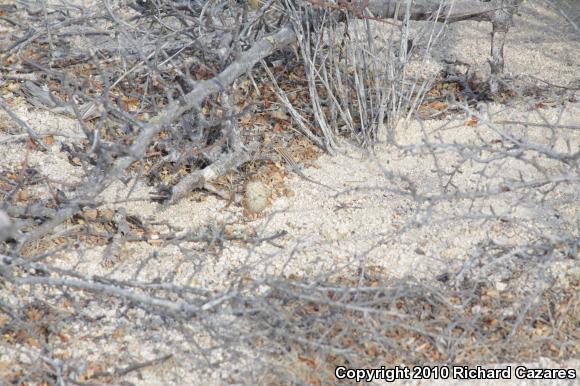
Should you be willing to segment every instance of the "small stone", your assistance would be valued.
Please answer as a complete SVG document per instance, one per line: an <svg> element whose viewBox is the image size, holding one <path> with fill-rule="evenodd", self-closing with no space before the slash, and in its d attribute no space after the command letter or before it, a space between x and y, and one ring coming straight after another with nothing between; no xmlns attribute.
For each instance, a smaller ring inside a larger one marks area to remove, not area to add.
<svg viewBox="0 0 580 386"><path fill-rule="evenodd" d="M15 236L17 233L13 223L7 213L1 210L0 211L0 241L4 241Z"/></svg>
<svg viewBox="0 0 580 386"><path fill-rule="evenodd" d="M495 284L495 289L496 287L497 291L502 292L506 290L507 288L507 284L499 281L498 280Z"/></svg>
<svg viewBox="0 0 580 386"><path fill-rule="evenodd" d="M266 208L268 204L268 200L270 196L270 192L268 188L265 184L260 181L254 180L255 181L250 181L246 184L244 196L244 200L243 204L245 209L249 212L253 214L259 214Z"/></svg>

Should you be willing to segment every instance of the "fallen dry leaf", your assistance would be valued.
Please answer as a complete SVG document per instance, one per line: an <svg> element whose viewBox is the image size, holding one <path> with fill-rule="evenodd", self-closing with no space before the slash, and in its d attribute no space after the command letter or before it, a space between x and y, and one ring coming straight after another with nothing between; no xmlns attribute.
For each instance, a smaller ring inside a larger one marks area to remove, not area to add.
<svg viewBox="0 0 580 386"><path fill-rule="evenodd" d="M435 101L428 103L426 106L429 108L441 111L447 108L448 106L449 105L445 102L441 101Z"/></svg>
<svg viewBox="0 0 580 386"><path fill-rule="evenodd" d="M308 366L312 368L315 368L316 366L316 360L311 358L309 358L302 356L299 355L298 358L299 361L306 364Z"/></svg>
<svg viewBox="0 0 580 386"><path fill-rule="evenodd" d="M477 125L479 121L478 121L477 117L473 116L471 116L465 123L466 126L475 126Z"/></svg>
<svg viewBox="0 0 580 386"><path fill-rule="evenodd" d="M43 138L43 142L47 145L53 145L54 143L54 136L50 135L48 135Z"/></svg>
<svg viewBox="0 0 580 386"><path fill-rule="evenodd" d="M18 191L16 195L16 198L18 202L22 202L27 201L30 197L30 195L27 189L23 188Z"/></svg>

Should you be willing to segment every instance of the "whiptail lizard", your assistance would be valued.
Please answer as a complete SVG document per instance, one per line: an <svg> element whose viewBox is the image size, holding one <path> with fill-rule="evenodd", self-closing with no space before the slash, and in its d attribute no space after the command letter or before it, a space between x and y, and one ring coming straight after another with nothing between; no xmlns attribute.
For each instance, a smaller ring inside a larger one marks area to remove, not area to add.
<svg viewBox="0 0 580 386"><path fill-rule="evenodd" d="M314 180L308 177L303 173L298 165L291 156L286 149L279 147L274 147L274 149L284 160L291 168L293 172L297 174L298 176L306 181L310 182L323 187L334 191L338 191L338 190L320 182Z"/></svg>

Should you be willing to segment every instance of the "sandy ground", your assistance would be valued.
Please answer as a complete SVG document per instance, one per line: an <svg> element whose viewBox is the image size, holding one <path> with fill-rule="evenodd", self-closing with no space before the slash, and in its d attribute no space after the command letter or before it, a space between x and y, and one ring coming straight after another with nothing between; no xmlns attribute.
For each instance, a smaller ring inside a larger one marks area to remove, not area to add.
<svg viewBox="0 0 580 386"><path fill-rule="evenodd" d="M142 281L172 274L175 283L218 289L228 285L238 268L252 266L250 274L313 275L322 272L350 272L360 266L378 267L386 274L395 277L415 276L431 280L445 272L456 272L479 243L491 239L501 244L523 242L539 233L555 239L576 229L580 218L580 192L564 185L549 196L541 216L537 216L537 197L507 194L485 199L443 201L434 205L428 216L409 194L407 184L392 174L403 176L414 183L418 193L435 195L445 193L440 186L447 180L435 170L451 170L460 158L452 152L440 152L436 157L419 152L417 146L427 140L439 143L477 143L479 137L495 140L499 136L492 128L481 126L465 127L465 115L458 114L445 120L401 122L396 136L401 148L379 144L371 154L344 141L336 157L322 156L315 166L304 171L309 177L340 190L338 194L296 177L286 181L295 195L291 197L276 197L261 218L249 220L243 216L241 207L234 205L225 208L225 202L212 196L193 195L174 206L163 207L149 201L150 187L138 182L129 202L123 204L127 211L157 222L169 224L180 232L219 228L220 224L229 223L242 233L268 235L285 230L288 234L272 244L265 243L250 249L245 245L227 244L218 259L183 262L184 252L174 245L159 248L146 243L131 243L113 272L102 264L103 248L79 248L75 253L60 257L59 266L124 279L137 272ZM506 47L507 74L519 79L540 78L553 84L580 87L580 35L557 11L529 1L516 19ZM437 63L442 58L452 58L469 63L478 71L486 73L490 26L483 23L463 22L450 26L441 46L430 59ZM531 108L532 104L522 100L507 105L489 104L486 111L492 122L506 120L571 125L580 123L580 104L562 101L542 109ZM0 158L5 165L16 165L25 160L57 181L73 181L81 176L81 171L71 165L55 142L48 154L24 150L23 143L0 140ZM15 110L39 133L58 131L78 138L82 134L75 122L41 111L21 107ZM537 176L530 166L512 159L485 169L496 181L521 174L529 178ZM469 163L453 179L453 184L464 190L482 186L481 165ZM512 135L524 134L541 144L548 140L545 127L501 126ZM139 347L137 359L146 359L156 351L156 343L141 345L136 331L126 343L126 351ZM117 182L101 197L112 208L115 201L125 199L129 187ZM574 149L580 148L580 132L569 129L555 146L565 152L568 141ZM465 217L464 213L490 214L490 209L513 220L505 223ZM146 370L147 384L165 384L170 381L164 371ZM186 377L188 370L175 361L171 373L184 375L181 384L198 384L195 380ZM549 269L555 276L564 275L572 266L559 262ZM101 342L90 348L96 352L107 345ZM577 361L559 365L579 369ZM499 283L506 279L499 274L492 279ZM129 376L128 380L139 384L143 382ZM535 384L515 381L511 384Z"/></svg>

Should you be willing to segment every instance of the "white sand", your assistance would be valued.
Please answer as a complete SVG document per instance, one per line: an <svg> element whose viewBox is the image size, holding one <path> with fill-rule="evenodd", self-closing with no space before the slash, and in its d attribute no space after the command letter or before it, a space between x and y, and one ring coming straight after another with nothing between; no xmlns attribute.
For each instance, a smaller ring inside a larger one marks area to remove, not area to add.
<svg viewBox="0 0 580 386"><path fill-rule="evenodd" d="M130 198L143 200L123 204L129 214L135 214L187 231L194 231L209 224L236 223L241 232L266 236L286 229L288 235L275 241L276 245L264 243L250 250L245 245L227 244L219 258L192 259L194 251L187 260L177 246L155 247L146 243L130 243L111 277L129 278L147 258L156 255L139 274L139 279L148 280L173 274L175 283L220 289L238 276L230 274L239 267L251 265L248 275L259 278L262 274L313 275L332 270L351 272L359 266L380 267L395 278L410 275L431 279L443 272L455 272L479 243L490 239L500 243L521 243L539 234L554 238L573 232L580 215L580 192L571 186L562 186L549 196L540 216L536 207L537 197L522 197L515 193L484 199L444 202L435 205L428 219L412 199L400 192L407 184L387 177L390 172L407 177L422 194L440 194L443 178L434 172L437 168L451 170L459 159L449 151L438 154L436 160L429 155L407 153L393 147L378 145L373 156L344 142L337 157L322 156L317 162L318 168L304 170L307 176L343 191L338 195L296 177L287 181L295 196L277 198L261 219L249 221L242 216L242 208L233 205L223 210L225 202L212 196L197 200L188 197L172 207L162 207L147 200L152 189L139 183ZM537 3L527 2L506 43L506 70L513 76L534 76L559 85L580 84L580 40L577 32L555 11ZM496 139L498 134L488 127L465 127L465 116L456 116L449 121L401 122L397 135L400 145L417 145L426 140L477 144L477 136ZM433 58L455 58L472 64L475 69L486 73L490 25L465 21L451 26L442 47ZM52 146L49 155L36 151L25 152L23 143L0 143L0 158L5 165L17 165L25 160L44 174L60 181L80 178L80 169L72 167L57 145ZM533 109L526 103L507 105L489 104L488 110L493 121L514 120L576 126L580 121L580 104L565 102L541 110ZM195 378L187 378L189 366L176 358L165 370L155 369L145 370L146 382L129 376L127 380L140 384L199 384ZM101 265L103 249L82 247L76 253L63 256L58 263L64 268L75 268L82 273L104 275L111 271ZM32 109L28 111L21 107L15 110L38 132L67 130L77 136L81 133L72 121ZM522 174L526 179L539 176L527 165L514 160L492 166L486 171L497 181ZM163 343L140 342L141 333L129 327L124 349L138 353L136 360L154 357L156 348L163 352ZM467 164L452 181L463 190L481 186L479 164ZM471 211L475 214L490 213L490 209L511 219L508 223L475 219L447 220ZM118 182L102 196L108 202L125 198L128 187ZM545 128L531 128L526 134L533 140L545 145L548 138ZM571 130L564 133L573 149L580 148L580 131ZM115 344L99 342L89 348L95 352L120 349ZM513 125L502 128L514 134L523 133L523 126ZM169 379L169 374L184 376L180 381ZM557 143L557 149L565 151L565 141ZM560 267L556 277L569 267ZM499 272L496 281L504 280ZM185 248L195 246L184 242ZM577 362L568 364L578 368ZM536 384L515 382L511 384Z"/></svg>

